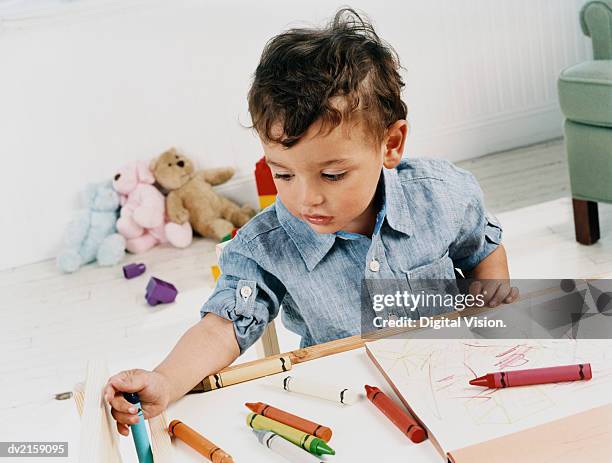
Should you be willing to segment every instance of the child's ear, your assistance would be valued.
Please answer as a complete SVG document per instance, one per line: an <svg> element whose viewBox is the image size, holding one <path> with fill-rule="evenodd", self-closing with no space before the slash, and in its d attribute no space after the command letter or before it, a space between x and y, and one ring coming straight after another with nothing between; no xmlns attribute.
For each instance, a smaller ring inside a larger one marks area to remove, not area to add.
<svg viewBox="0 0 612 463"><path fill-rule="evenodd" d="M399 120L389 126L386 132L385 141L383 164L386 168L395 168L402 158L406 139L408 130L408 125L406 120Z"/></svg>

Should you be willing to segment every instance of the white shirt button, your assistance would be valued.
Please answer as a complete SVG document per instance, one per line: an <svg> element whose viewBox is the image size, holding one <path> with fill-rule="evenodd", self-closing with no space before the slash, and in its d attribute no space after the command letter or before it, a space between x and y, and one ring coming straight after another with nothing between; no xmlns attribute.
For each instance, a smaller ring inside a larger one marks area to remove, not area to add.
<svg viewBox="0 0 612 463"><path fill-rule="evenodd" d="M369 269L373 272L378 272L380 268L380 264L377 259L372 259L369 264Z"/></svg>
<svg viewBox="0 0 612 463"><path fill-rule="evenodd" d="M252 289L248 286L244 286L240 289L240 293L241 295L245 300L249 298L252 293Z"/></svg>

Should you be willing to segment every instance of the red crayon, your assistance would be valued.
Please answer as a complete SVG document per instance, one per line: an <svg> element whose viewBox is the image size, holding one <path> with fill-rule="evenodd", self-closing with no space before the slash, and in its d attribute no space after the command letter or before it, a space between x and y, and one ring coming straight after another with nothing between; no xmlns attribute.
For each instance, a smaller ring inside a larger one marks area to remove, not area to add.
<svg viewBox="0 0 612 463"><path fill-rule="evenodd" d="M490 388L500 388L561 382L583 380L589 380L592 378L591 365L588 363L583 364L541 368L503 372L491 373L482 376L469 381L470 385L484 386Z"/></svg>
<svg viewBox="0 0 612 463"><path fill-rule="evenodd" d="M367 385L365 385L366 394L368 399L394 423L412 442L419 443L426 439L426 434L424 430L410 414L399 406L378 388Z"/></svg>

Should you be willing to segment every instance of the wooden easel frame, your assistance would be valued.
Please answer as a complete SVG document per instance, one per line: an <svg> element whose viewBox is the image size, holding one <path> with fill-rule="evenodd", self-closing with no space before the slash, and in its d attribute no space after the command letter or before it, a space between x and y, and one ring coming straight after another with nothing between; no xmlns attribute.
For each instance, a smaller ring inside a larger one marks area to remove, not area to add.
<svg viewBox="0 0 612 463"><path fill-rule="evenodd" d="M76 384L73 392L78 412L81 417L81 433L79 449L79 463L123 463L119 449L119 435L116 429L116 424L110 413L110 407L103 398L103 389L109 376L108 369L104 360L97 359L89 361L86 382ZM148 421L151 438L152 451L155 463L174 463L173 449L170 437L167 431L168 425L165 412Z"/></svg>

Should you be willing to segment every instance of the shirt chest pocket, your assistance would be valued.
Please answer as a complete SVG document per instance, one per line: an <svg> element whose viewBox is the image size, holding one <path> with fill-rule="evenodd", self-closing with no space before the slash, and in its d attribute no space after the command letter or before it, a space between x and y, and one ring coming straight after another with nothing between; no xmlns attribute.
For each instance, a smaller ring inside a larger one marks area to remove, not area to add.
<svg viewBox="0 0 612 463"><path fill-rule="evenodd" d="M457 293L455 269L452 260L449 256L449 251L447 250L442 256L427 264L414 268L407 273L407 283L412 294L422 294L424 298L418 305L418 315L428 317L450 312L454 310L453 304L448 302L448 295Z"/></svg>
<svg viewBox="0 0 612 463"><path fill-rule="evenodd" d="M431 291L436 290L444 291L449 283L454 283L456 277L453 262L449 255L448 248L443 255L429 263L417 267L408 271L406 275L407 281L411 291L414 292L427 290Z"/></svg>

